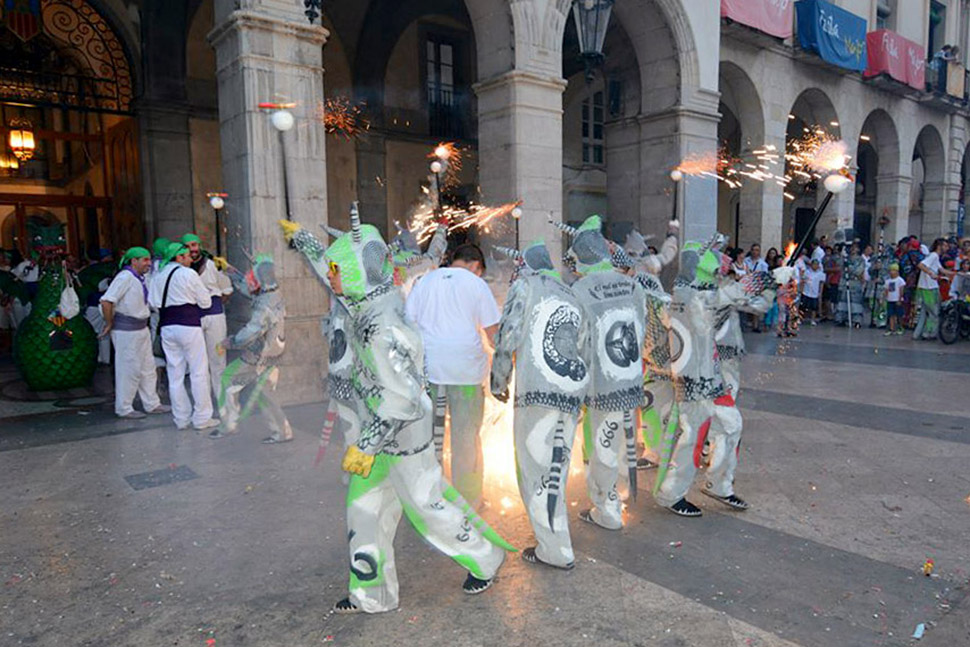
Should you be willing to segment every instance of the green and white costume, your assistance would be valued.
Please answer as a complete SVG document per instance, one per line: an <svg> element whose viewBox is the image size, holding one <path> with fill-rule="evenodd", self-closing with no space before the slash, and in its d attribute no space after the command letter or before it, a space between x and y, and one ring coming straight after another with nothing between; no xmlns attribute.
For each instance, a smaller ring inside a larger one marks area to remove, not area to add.
<svg viewBox="0 0 970 647"><path fill-rule="evenodd" d="M325 259L339 266L343 294L354 317L350 342L354 352L352 381L362 425L355 448L376 458L368 478L352 474L347 497L351 603L370 614L398 607L398 587L393 542L402 511L414 529L432 545L479 579L492 579L505 558L502 542L445 481L433 453L431 402L425 390L423 347L419 333L404 318L404 305L399 289L392 285L392 258L376 227L361 224L352 211L352 232L338 238L325 252Z"/></svg>
<svg viewBox="0 0 970 647"><path fill-rule="evenodd" d="M590 330L590 385L585 399L586 411L584 422L584 453L587 463L587 490L593 506L589 517L603 528L616 529L622 528L622 508L616 485L623 455L629 476L631 495L636 495L636 430L634 417L644 401L642 357L647 297L639 283L614 269L608 244L602 235L600 216L591 216L577 229L560 225L572 238L565 260L580 277L571 287L577 299L585 308Z"/></svg>
<svg viewBox="0 0 970 647"><path fill-rule="evenodd" d="M540 240L532 243L520 254L514 250L498 249L516 258L517 270L505 302L495 347L490 380L490 390L499 399L507 399L511 373L515 366L514 422L513 426L518 486L537 540L536 555L543 562L564 568L575 562L569 531L565 494L571 454L579 413L589 381L588 360L588 323L582 306L554 269L545 244Z"/></svg>
<svg viewBox="0 0 970 647"><path fill-rule="evenodd" d="M241 356L231 362L222 373L218 404L222 425L209 435L215 437L236 432L239 422L247 417L257 402L272 434L263 441L269 443L292 441L293 433L285 413L273 397L279 378L278 358L283 354L285 347L285 308L275 275L275 263L270 255L259 255L254 259L250 276L245 276L234 268L230 268L229 275L237 292L251 299L251 315L246 325L223 342L224 348L242 350ZM244 405L240 405L240 392L249 385L253 387Z"/></svg>

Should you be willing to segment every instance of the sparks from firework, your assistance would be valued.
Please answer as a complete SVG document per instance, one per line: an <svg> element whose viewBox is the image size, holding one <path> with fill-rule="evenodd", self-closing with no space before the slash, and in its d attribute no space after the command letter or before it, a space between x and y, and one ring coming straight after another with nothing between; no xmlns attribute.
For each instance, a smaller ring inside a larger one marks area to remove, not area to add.
<svg viewBox="0 0 970 647"><path fill-rule="evenodd" d="M793 254L797 248L797 243L793 240L786 245L784 255L784 259L786 265L791 258Z"/></svg>
<svg viewBox="0 0 970 647"><path fill-rule="evenodd" d="M346 97L330 97L318 104L315 112L317 120L323 123L326 133L342 136L347 140L353 139L368 131L370 127L370 123L363 112L365 103L355 104Z"/></svg>
<svg viewBox="0 0 970 647"><path fill-rule="evenodd" d="M442 171L439 175L442 189L460 185L460 174L462 170L463 160L463 149L452 142L440 142L426 157L431 160L436 160L442 164Z"/></svg>

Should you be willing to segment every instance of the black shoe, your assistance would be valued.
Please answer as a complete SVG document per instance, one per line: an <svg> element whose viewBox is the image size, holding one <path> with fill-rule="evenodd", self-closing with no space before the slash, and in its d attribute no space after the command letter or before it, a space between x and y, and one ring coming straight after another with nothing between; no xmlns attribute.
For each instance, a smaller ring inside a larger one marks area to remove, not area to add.
<svg viewBox="0 0 970 647"><path fill-rule="evenodd" d="M531 564L541 565L561 570L569 571L574 569L575 563L571 562L563 566L552 564L539 559L536 553L536 547L530 547L525 549L524 549L521 555L523 560Z"/></svg>
<svg viewBox="0 0 970 647"><path fill-rule="evenodd" d="M470 573L469 573L462 587L463 593L470 595L476 595L481 593L491 587L495 578L484 580L477 578Z"/></svg>
<svg viewBox="0 0 970 647"><path fill-rule="evenodd" d="M684 498L682 498L667 509L680 516L689 517L698 517L702 516L702 510Z"/></svg>
<svg viewBox="0 0 970 647"><path fill-rule="evenodd" d="M595 526L602 529L614 531L616 530L620 530L621 528L614 529L605 527L597 523L593 518L591 514L591 509L586 509L588 510L581 511L578 516L580 520Z"/></svg>
<svg viewBox="0 0 970 647"><path fill-rule="evenodd" d="M347 615L357 613L361 611L361 609L352 603L349 598L345 598L335 603L332 609L334 613Z"/></svg>
<svg viewBox="0 0 970 647"><path fill-rule="evenodd" d="M745 501L734 494L726 496L721 496L714 494L705 488L700 491L707 496L717 500L726 505L736 510L743 511L749 509L750 505Z"/></svg>

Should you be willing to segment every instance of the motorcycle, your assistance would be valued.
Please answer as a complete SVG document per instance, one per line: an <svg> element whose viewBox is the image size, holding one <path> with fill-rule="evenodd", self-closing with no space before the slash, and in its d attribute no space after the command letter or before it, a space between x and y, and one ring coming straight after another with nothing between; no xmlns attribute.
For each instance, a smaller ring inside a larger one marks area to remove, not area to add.
<svg viewBox="0 0 970 647"><path fill-rule="evenodd" d="M964 300L952 299L940 305L939 338L945 344L953 344L960 338L966 339L970 337L970 302Z"/></svg>

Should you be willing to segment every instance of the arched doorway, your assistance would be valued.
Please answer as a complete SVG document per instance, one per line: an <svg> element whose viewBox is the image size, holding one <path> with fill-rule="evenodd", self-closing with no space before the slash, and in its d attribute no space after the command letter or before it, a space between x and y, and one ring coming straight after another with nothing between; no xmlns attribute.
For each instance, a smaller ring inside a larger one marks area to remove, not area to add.
<svg viewBox="0 0 970 647"><path fill-rule="evenodd" d="M857 143L856 154L857 165L853 227L856 236L866 244L874 244L884 241L887 231L891 236L892 230L886 228L900 216L891 205L895 203L892 196L898 193L900 156L898 135L894 122L889 114L880 109L872 112L865 120Z"/></svg>
<svg viewBox="0 0 970 647"><path fill-rule="evenodd" d="M786 207L782 225L782 241L800 240L807 234L817 235L828 234L839 229L841 223L836 209L831 208L817 225L813 233L810 229L815 210L822 198L821 181L809 170L800 170L791 161L791 154L798 155L812 148L818 140L838 140L841 136L841 127L833 102L821 89L811 88L801 93L795 101L789 114L786 132L786 159L785 175L791 179L785 190ZM839 242L837 237L832 242Z"/></svg>
<svg viewBox="0 0 970 647"><path fill-rule="evenodd" d="M83 257L91 248L124 248L143 241L137 137L133 115L134 86L130 63L120 40L101 14L83 0L43 0L38 3L23 3L5 9L7 19L0 28L0 129L4 141L0 163L0 208L14 209L17 224L14 244L24 250L27 215L31 209L47 210L66 226L70 252ZM81 233L97 231L96 243ZM97 220L96 229L87 222L90 217Z"/></svg>
<svg viewBox="0 0 970 647"><path fill-rule="evenodd" d="M928 124L919 132L912 155L912 191L911 195L908 231L903 233L931 239L945 234L946 221L944 191L945 152L939 130Z"/></svg>

